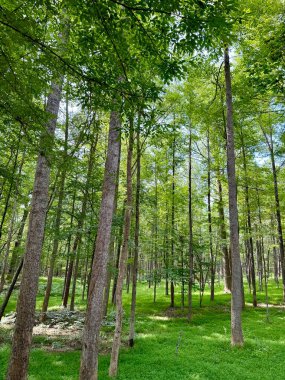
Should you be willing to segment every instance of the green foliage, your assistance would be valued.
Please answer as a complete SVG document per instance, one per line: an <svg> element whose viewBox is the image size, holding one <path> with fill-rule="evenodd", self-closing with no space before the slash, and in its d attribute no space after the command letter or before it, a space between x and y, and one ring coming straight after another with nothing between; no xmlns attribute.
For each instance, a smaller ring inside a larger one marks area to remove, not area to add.
<svg viewBox="0 0 285 380"><path fill-rule="evenodd" d="M175 379L179 380L194 379L268 379L283 380L283 365L284 347L283 343L285 331L282 322L284 312L278 305L281 300L281 289L276 289L275 285L271 282L269 293L269 301L277 306L270 308L270 323L266 322L266 310L262 307L255 309L248 306L243 313L243 326L247 343L243 349L234 349L229 346L230 334L230 296L218 290L215 302L210 304L208 289L205 295L205 307L198 308L198 294L194 293L194 320L189 324L186 319L183 310L177 308L173 317L167 311L169 300L164 294L164 287L162 283L158 288L158 296L156 305L152 301L152 289L148 289L146 285L138 285L138 310L136 343L133 349L123 348L120 357L120 368L118 379L122 380L133 379ZM29 370L29 378L37 380L42 379L77 379L80 359L80 352L76 351L70 352L45 351L45 349L33 348ZM3 379L9 353L9 348L6 343L0 346L0 375ZM99 375L100 379L108 379L107 372L109 361L109 354L102 354L100 358ZM130 295L124 294L124 306L127 316L130 308ZM127 337L128 318L124 323L123 342ZM260 301L264 303L264 292L260 296ZM246 300L250 302L250 295L246 294ZM60 297L55 303L60 304ZM178 287L176 297L179 292Z"/></svg>

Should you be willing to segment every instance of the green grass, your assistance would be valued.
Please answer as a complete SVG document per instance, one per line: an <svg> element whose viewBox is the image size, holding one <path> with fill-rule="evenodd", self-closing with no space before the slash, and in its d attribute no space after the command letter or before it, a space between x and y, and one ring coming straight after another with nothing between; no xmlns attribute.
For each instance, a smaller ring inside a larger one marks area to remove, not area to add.
<svg viewBox="0 0 285 380"><path fill-rule="evenodd" d="M233 379L280 380L285 378L285 311L281 308L271 308L269 324L266 320L266 309L247 306L243 313L243 327L245 339L245 346L239 349L230 347L230 296L223 293L222 289L217 289L215 301L210 303L209 293L205 293L202 309L198 305L198 294L194 294L194 319L189 325L182 310L178 307L173 318L168 310L169 298L165 296L163 286L158 287L157 303L152 303L152 295L153 289L148 289L147 285L139 284L138 292L137 322L136 326L137 336L134 349L121 348L118 380L172 380ZM65 380L78 379L80 356L80 351L66 352L48 352L38 348L34 348L31 353L29 373L29 379L36 380ZM0 379L4 378L10 349L8 344L1 344L0 349ZM60 305L62 279L56 279L50 304L52 308ZM101 355L99 363L99 380L108 379L109 355ZM277 289L275 284L271 283L269 289L269 302L277 305L281 303L282 297L281 288ZM124 327L124 341L127 337L130 295L124 293L124 302L126 315ZM37 308L42 304L44 279L41 279L40 292L37 302ZM176 296L177 306L180 305L180 288L176 287L177 292ZM80 308L84 308L84 302L80 301L80 286L77 299ZM258 302L265 302L264 293L258 293ZM15 306L15 298L10 301L8 310L13 310ZM246 302L251 302L251 296L246 293Z"/></svg>

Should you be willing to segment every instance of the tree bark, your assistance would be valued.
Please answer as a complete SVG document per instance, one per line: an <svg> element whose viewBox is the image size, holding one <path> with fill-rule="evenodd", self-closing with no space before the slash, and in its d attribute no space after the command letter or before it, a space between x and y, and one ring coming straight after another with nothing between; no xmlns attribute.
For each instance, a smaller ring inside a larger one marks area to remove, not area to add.
<svg viewBox="0 0 285 380"><path fill-rule="evenodd" d="M117 282L116 297L116 321L113 341L110 364L109 371L109 376L113 377L117 376L119 352L120 348L123 314L122 296L124 276L125 275L126 263L128 257L129 241L131 223L132 205L132 165L133 143L133 117L130 121L130 129L129 144L127 160L127 196L124 220L124 231L123 238L122 251L120 257L119 266L119 270Z"/></svg>
<svg viewBox="0 0 285 380"><path fill-rule="evenodd" d="M97 236L89 288L88 301L83 336L83 342L80 373L80 380L98 380L98 363L99 335L102 319L102 310L104 291L106 280L109 248L114 207L116 188L117 171L119 163L120 143L120 133L121 125L119 113L112 110L110 119L109 138L103 185L103 189Z"/></svg>
<svg viewBox="0 0 285 380"><path fill-rule="evenodd" d="M48 193L50 174L50 170L49 161L43 148L38 157L32 200L29 222L25 256L24 255L23 272L17 306L17 315L14 334L12 344L12 352L6 380L23 380L27 378L28 363L32 337L36 299L40 269L40 259L42 248L44 233L46 212L48 204ZM51 92L48 99L46 111L52 115L46 126L46 133L41 137L42 149L47 138L53 141L59 108L62 88L62 77L58 83L53 83Z"/></svg>
<svg viewBox="0 0 285 380"><path fill-rule="evenodd" d="M237 206L237 190L235 164L234 126L233 119L232 91L231 82L230 62L228 48L226 47L224 51L224 65L226 89L227 121L226 125L227 129L227 169L229 193L229 208L230 230L231 257L232 261L232 289L231 312L231 341L233 346L242 346L243 344L242 322L241 318L242 306L242 285L241 280L242 276L239 243L238 209Z"/></svg>
<svg viewBox="0 0 285 380"><path fill-rule="evenodd" d="M53 277L54 268L57 256L58 249L59 243L59 237L61 221L62 209L64 194L65 181L67 172L67 168L68 150L67 152L68 147L69 123L68 96L66 96L66 113L65 130L64 153L63 161L62 163L63 167L60 180L58 196L58 201L55 221L53 247L50 259L48 277L47 282L44 299L42 307L42 319L45 319L45 314L48 308L48 305L51 292Z"/></svg>

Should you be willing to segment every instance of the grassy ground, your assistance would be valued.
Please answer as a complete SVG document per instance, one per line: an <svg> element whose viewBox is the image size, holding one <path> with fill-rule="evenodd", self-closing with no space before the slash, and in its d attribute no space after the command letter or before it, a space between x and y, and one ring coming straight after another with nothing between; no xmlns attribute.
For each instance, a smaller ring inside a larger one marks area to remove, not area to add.
<svg viewBox="0 0 285 380"><path fill-rule="evenodd" d="M194 319L189 325L180 307L173 311L168 309L170 299L164 295L164 287L158 287L157 303L152 302L152 289L148 289L147 285L141 283L138 288L137 327L137 336L135 346L132 350L125 347L121 349L118 380L172 380L233 379L280 380L285 378L285 310L278 306L282 299L281 291L271 282L269 290L269 303L277 306L270 308L269 323L266 319L266 310L263 306L255 309L248 305L243 313L243 327L246 345L242 349L230 348L230 296L223 293L222 289L217 289L215 301L209 302L209 293L205 293L202 309L198 305L198 293L194 297ZM64 352L48 352L43 349L33 348L31 355L29 374L29 380L65 380L78 379L80 356L80 351ZM3 338L4 343L0 346L0 378L4 379L10 348ZM109 354L101 355L99 363L100 371L99 380L108 379ZM61 287L61 280L57 279L54 284L53 295L50 304L53 308L60 305ZM124 294L124 300L126 316L124 327L124 339L127 340L129 306L130 302L130 295ZM37 304L38 309L42 303L44 280L42 279ZM8 306L7 311L15 309L15 297ZM264 294L260 292L258 302L265 302ZM80 293L78 293L78 303L80 307L84 308L84 303L80 302ZM178 307L180 300L179 287L176 296ZM245 302L251 302L251 297L247 293Z"/></svg>

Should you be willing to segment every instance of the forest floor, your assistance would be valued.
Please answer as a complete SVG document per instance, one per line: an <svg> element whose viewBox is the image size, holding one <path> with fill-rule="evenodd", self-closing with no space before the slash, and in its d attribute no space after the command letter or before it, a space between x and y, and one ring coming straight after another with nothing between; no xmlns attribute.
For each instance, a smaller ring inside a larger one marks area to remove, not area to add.
<svg viewBox="0 0 285 380"><path fill-rule="evenodd" d="M131 349L127 347L128 333L128 322L131 294L124 294L125 315L124 320L124 332L120 359L118 380L185 380L228 379L285 380L285 308L281 305L282 291L272 282L269 287L269 321L266 316L266 307L264 291L258 293L259 306L254 309L251 305L251 295L246 293L246 307L243 313L243 325L245 344L243 348L231 348L230 343L230 295L224 294L222 287L216 286L215 301L209 302L209 292L205 292L202 308L199 307L199 294L195 293L194 298L193 321L189 324L186 318L187 311L180 308L180 287L176 287L176 298L177 308L169 309L169 297L164 295L164 287L162 283L158 288L157 302L153 304L153 289L144 284L138 286L136 337L135 347ZM47 321L43 324L38 320L35 329L29 371L29 380L77 380L80 361L80 341L83 322L85 302L81 300L81 288L78 282L77 309L76 313L69 313L60 307L61 299L62 279L55 279ZM4 379L10 351L10 345L17 294L17 290L7 307L8 317L2 320L0 327L0 379ZM111 309L102 327L102 344L99 365L99 380L107 380L108 369L114 322L114 311ZM37 301L37 308L39 311L43 300L45 279L41 279Z"/></svg>

